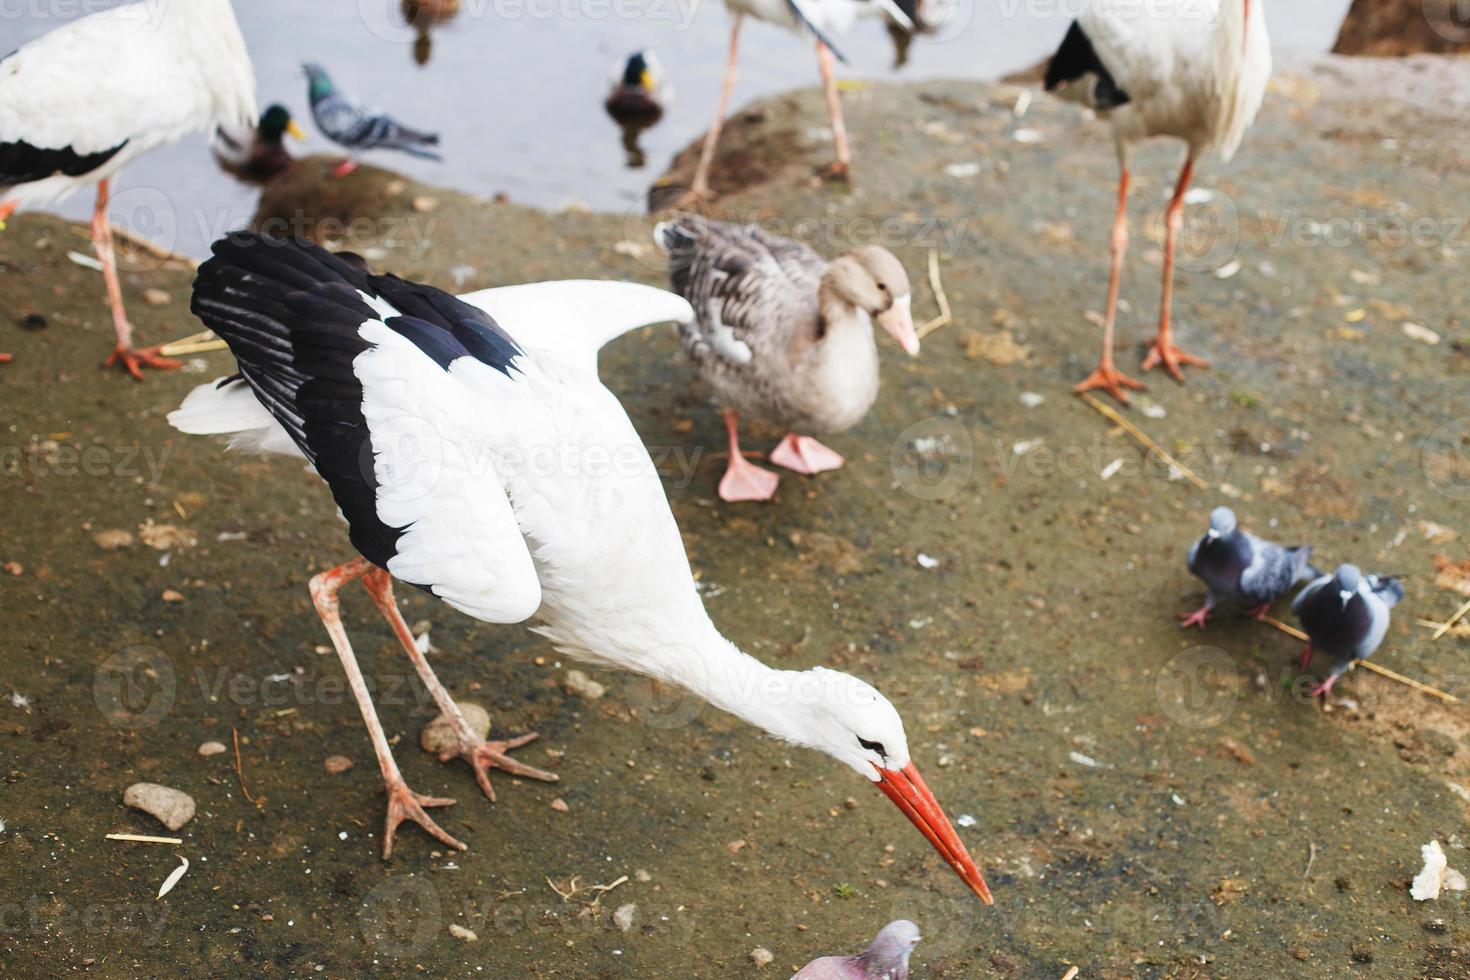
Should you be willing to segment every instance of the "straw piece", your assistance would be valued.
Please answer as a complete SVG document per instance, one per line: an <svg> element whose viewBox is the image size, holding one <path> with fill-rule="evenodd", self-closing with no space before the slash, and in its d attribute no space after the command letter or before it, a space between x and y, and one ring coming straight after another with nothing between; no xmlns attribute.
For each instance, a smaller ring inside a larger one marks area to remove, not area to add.
<svg viewBox="0 0 1470 980"><path fill-rule="evenodd" d="M940 274L938 249L931 249L928 258L928 276L930 285L940 310L940 315L918 328L917 335L921 340L931 332L952 323L951 310L943 286Z"/></svg>
<svg viewBox="0 0 1470 980"><path fill-rule="evenodd" d="M1354 667L1360 666L1368 670L1451 704L1461 703L1459 698L1367 660L1354 661ZM1270 616L1263 615L1257 618L1286 634L1305 642L1310 642L1309 637L1303 632Z"/></svg>
<svg viewBox="0 0 1470 980"><path fill-rule="evenodd" d="M1199 489L1205 490L1209 489L1208 484L1184 464L1178 460L1136 426L1110 407L1087 394L1083 393L1078 396L1086 403L1131 435L1148 449L1160 455L1168 465L1177 470Z"/></svg>
<svg viewBox="0 0 1470 980"><path fill-rule="evenodd" d="M1466 602L1443 624L1439 627L1431 638L1431 640L1438 640L1456 624L1461 619L1470 613L1470 602Z"/></svg>
<svg viewBox="0 0 1470 980"><path fill-rule="evenodd" d="M105 835L105 839L118 841L175 845L180 845L184 842L181 838L141 835L126 833L113 833Z"/></svg>

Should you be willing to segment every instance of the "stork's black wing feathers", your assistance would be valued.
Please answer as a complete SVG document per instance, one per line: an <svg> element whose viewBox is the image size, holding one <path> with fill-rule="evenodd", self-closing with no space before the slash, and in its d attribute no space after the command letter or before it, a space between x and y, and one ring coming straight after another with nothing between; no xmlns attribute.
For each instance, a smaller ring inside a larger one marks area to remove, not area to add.
<svg viewBox="0 0 1470 980"><path fill-rule="evenodd" d="M112 148L85 154L79 153L70 147L58 148L38 147L24 141L0 142L0 186L13 186L37 181L58 175L76 177L92 172L105 164L124 148L129 141L125 140Z"/></svg>
<svg viewBox="0 0 1470 980"><path fill-rule="evenodd" d="M1103 64L1092 43L1078 22L1073 21L1061 45L1048 63L1044 78L1044 89L1052 91L1062 84L1076 81L1090 74L1097 76L1089 104L1096 109L1105 110L1128 103L1131 99Z"/></svg>

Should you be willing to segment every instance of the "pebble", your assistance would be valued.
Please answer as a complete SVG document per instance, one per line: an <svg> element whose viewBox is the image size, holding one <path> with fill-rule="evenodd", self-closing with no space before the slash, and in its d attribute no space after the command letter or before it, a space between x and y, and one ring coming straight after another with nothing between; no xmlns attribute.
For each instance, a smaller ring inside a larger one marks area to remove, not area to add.
<svg viewBox="0 0 1470 980"><path fill-rule="evenodd" d="M563 686L567 693L579 696L587 700L597 700L606 695L606 686L590 678L582 670L568 670Z"/></svg>
<svg viewBox="0 0 1470 980"><path fill-rule="evenodd" d="M615 926L622 932L628 932L632 926L637 909L636 904L630 903L620 906L614 913L612 919Z"/></svg>
<svg viewBox="0 0 1470 980"><path fill-rule="evenodd" d="M11 561L5 563L3 566L4 571L12 576L17 577L21 576L24 571L24 567L20 562Z"/></svg>
<svg viewBox="0 0 1470 980"><path fill-rule="evenodd" d="M192 820L196 812L195 802L191 796L179 790L152 783L137 783L127 788L122 796L124 805L152 814L171 831L176 831Z"/></svg>
<svg viewBox="0 0 1470 980"><path fill-rule="evenodd" d="M473 943L478 941L478 935L473 931L456 923L453 923L448 926L448 931L450 935L467 943Z"/></svg>
<svg viewBox="0 0 1470 980"><path fill-rule="evenodd" d="M98 547L105 551L114 551L132 547L135 543L136 539L132 532L121 529L110 529L95 532L92 539Z"/></svg>
<svg viewBox="0 0 1470 980"><path fill-rule="evenodd" d="M552 800L549 805L552 809L561 812L569 812L569 805L562 799L558 797Z"/></svg>
<svg viewBox="0 0 1470 980"><path fill-rule="evenodd" d="M458 738L451 722L445 715L439 715L425 726L421 733L420 744L425 751L436 754L455 753L458 749ZM488 735L491 725L490 715L484 708L471 702L456 702L471 730L483 739Z"/></svg>
<svg viewBox="0 0 1470 980"><path fill-rule="evenodd" d="M749 957L754 964L758 967L763 967L773 962L774 956L769 950L763 947L756 947L750 952Z"/></svg>
<svg viewBox="0 0 1470 980"><path fill-rule="evenodd" d="M160 306L168 304L171 300L171 295L167 292L161 289L155 288L144 289L143 298L146 303L151 306Z"/></svg>
<svg viewBox="0 0 1470 980"><path fill-rule="evenodd" d="M185 596L177 590L169 588L162 591L161 596L162 601L170 603L176 603L185 601Z"/></svg>
<svg viewBox="0 0 1470 980"><path fill-rule="evenodd" d="M198 754L202 757L210 757L221 754L227 751L226 746L219 742L215 741L208 741L201 744L197 750Z"/></svg>
<svg viewBox="0 0 1470 980"><path fill-rule="evenodd" d="M333 755L325 759L323 764L326 772L331 775L336 775L346 771L352 768L354 764L353 760L348 757L340 755Z"/></svg>

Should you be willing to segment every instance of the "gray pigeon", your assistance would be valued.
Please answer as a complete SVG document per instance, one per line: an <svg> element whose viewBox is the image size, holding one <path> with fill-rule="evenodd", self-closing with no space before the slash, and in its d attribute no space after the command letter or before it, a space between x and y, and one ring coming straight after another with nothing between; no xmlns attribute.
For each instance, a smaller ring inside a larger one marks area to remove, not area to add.
<svg viewBox="0 0 1470 980"><path fill-rule="evenodd" d="M1355 565L1344 564L1332 576L1324 575L1309 584L1294 600L1292 609L1310 638L1300 665L1305 672L1314 651L1320 651L1332 657L1332 667L1328 677L1311 692L1312 697L1326 694L1338 679L1357 661L1369 658L1381 645L1390 624L1391 610L1404 596L1404 587L1395 577L1363 574Z"/></svg>
<svg viewBox="0 0 1470 980"><path fill-rule="evenodd" d="M1187 564L1190 571L1205 583L1207 590L1205 606L1182 616L1184 627L1204 625L1211 612L1222 604L1254 616L1262 615L1275 601L1289 593L1294 585L1322 574L1309 563L1312 548L1308 546L1285 548L1239 529L1233 511L1221 505L1212 512L1209 531L1190 548Z"/></svg>
<svg viewBox="0 0 1470 980"><path fill-rule="evenodd" d="M438 145L439 135L412 130L382 112L351 100L339 92L325 70L317 64L308 63L302 66L309 81L309 95L313 116L319 128L330 139L354 153L375 149L394 149L419 157L438 161L442 157L426 147ZM337 169L336 176L343 176L355 169L356 163L350 158Z"/></svg>
<svg viewBox="0 0 1470 980"><path fill-rule="evenodd" d="M790 980L906 980L909 976L908 959L921 938L917 925L907 920L895 920L881 930L872 944L864 953L854 956L828 956L812 961L795 974Z"/></svg>

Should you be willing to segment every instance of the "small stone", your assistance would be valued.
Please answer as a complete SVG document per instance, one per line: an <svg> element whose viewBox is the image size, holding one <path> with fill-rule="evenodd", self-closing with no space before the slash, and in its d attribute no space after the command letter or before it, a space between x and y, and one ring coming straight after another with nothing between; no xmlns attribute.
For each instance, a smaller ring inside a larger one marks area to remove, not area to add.
<svg viewBox="0 0 1470 980"><path fill-rule="evenodd" d="M326 758L323 763L325 771L331 775L338 775L352 768L354 763L351 758L341 755L334 755Z"/></svg>
<svg viewBox="0 0 1470 980"><path fill-rule="evenodd" d="M448 931L451 936L467 943L473 943L478 941L478 935L473 931L456 923L453 923L448 926Z"/></svg>
<svg viewBox="0 0 1470 980"><path fill-rule="evenodd" d="M227 751L226 746L219 742L215 741L206 741L199 746L197 751L200 756L206 758L218 755Z"/></svg>
<svg viewBox="0 0 1470 980"><path fill-rule="evenodd" d="M154 288L146 288L143 293L143 298L146 303L151 306L160 306L168 304L172 298L170 294L162 289Z"/></svg>
<svg viewBox="0 0 1470 980"><path fill-rule="evenodd" d="M122 796L124 805L147 812L155 817L171 831L177 831L195 817L196 805L192 797L181 791L153 783L137 783L127 788Z"/></svg>
<svg viewBox="0 0 1470 980"><path fill-rule="evenodd" d="M763 967L770 964L774 959L774 955L767 949L763 947L756 947L750 952L749 957L756 967Z"/></svg>
<svg viewBox="0 0 1470 980"><path fill-rule="evenodd" d="M93 533L93 542L104 551L115 551L134 546L136 540L134 535L129 531L121 529L109 529Z"/></svg>
<svg viewBox="0 0 1470 980"><path fill-rule="evenodd" d="M421 747L428 752L440 755L457 753L459 746L459 740L452 723L448 717L439 715L425 726L421 733L420 740ZM477 704L470 702L456 702L471 730L483 739L490 732L491 720L487 711Z"/></svg>
<svg viewBox="0 0 1470 980"><path fill-rule="evenodd" d="M7 562L2 566L5 572L15 577L21 576L24 572L24 568L22 564L14 561Z"/></svg>
<svg viewBox="0 0 1470 980"><path fill-rule="evenodd" d="M185 596L178 591L170 588L164 590L161 594L162 601L170 603L176 603L185 601Z"/></svg>
<svg viewBox="0 0 1470 980"><path fill-rule="evenodd" d="M726 843L725 847L728 852L733 855L737 854L747 846L747 842L743 839L737 839Z"/></svg>
<svg viewBox="0 0 1470 980"><path fill-rule="evenodd" d="M636 904L629 903L621 906L614 913L612 919L615 926L622 932L627 933L632 926L637 909Z"/></svg>
<svg viewBox="0 0 1470 980"><path fill-rule="evenodd" d="M641 883L651 882L652 878L650 873L643 869L637 869L634 874L635 880Z"/></svg>
<svg viewBox="0 0 1470 980"><path fill-rule="evenodd" d="M569 806L564 800L558 797L552 800L549 805L554 810L565 813L569 811Z"/></svg>
<svg viewBox="0 0 1470 980"><path fill-rule="evenodd" d="M597 700L606 695L606 686L590 678L582 671L573 669L568 671L563 686L567 693L579 696L587 700Z"/></svg>
<svg viewBox="0 0 1470 980"><path fill-rule="evenodd" d="M412 202L412 207L414 211L422 213L433 212L440 204L436 198L429 196L420 196L414 198Z"/></svg>

